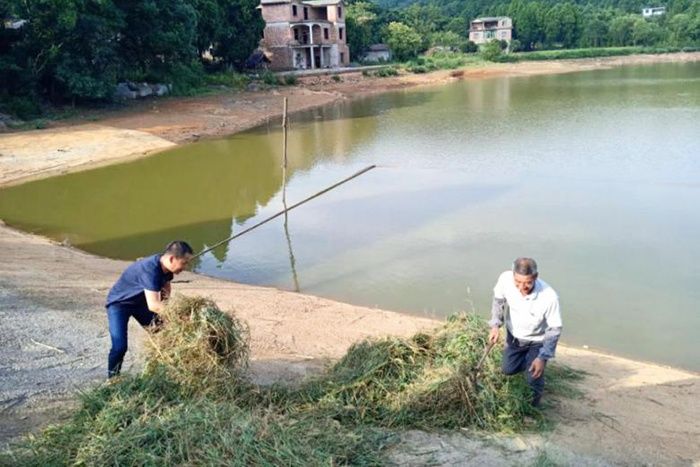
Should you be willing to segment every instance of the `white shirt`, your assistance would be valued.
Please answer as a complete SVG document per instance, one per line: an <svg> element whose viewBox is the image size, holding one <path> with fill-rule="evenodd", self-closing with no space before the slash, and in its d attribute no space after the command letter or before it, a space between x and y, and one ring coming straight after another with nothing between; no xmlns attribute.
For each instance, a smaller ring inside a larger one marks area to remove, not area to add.
<svg viewBox="0 0 700 467"><path fill-rule="evenodd" d="M512 271L505 271L500 276L494 288L494 298L506 300L508 306L505 312L505 325L509 332L516 338L536 342L543 342L546 328L561 328L562 324L558 296L554 289L538 278L530 294L523 296L516 286Z"/></svg>

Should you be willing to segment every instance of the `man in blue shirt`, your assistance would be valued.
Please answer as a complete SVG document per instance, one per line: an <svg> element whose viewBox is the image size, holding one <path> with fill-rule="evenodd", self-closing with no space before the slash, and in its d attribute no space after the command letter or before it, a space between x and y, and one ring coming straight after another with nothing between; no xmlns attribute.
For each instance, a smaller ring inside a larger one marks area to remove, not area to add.
<svg viewBox="0 0 700 467"><path fill-rule="evenodd" d="M170 296L172 277L184 270L192 257L193 251L189 244L183 241L172 241L166 248L163 254L157 254L140 260L132 264L125 270L109 292L106 305L112 346L108 358L108 378L119 375L128 346L128 320L133 316L143 327L159 325L158 313L164 308L164 301Z"/></svg>

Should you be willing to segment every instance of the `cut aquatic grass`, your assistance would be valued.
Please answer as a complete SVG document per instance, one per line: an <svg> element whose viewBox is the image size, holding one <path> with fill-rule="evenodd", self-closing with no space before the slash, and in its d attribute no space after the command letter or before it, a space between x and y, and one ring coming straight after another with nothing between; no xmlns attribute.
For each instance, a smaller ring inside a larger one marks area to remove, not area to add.
<svg viewBox="0 0 700 467"><path fill-rule="evenodd" d="M376 465L380 463L380 447L387 442L387 434L370 427L346 428L333 419L304 416L292 417L274 407L238 405L235 399L184 395L180 386L169 380L166 373L153 373L149 376L127 377L115 384L94 390L83 396L83 406L70 422L61 426L48 428L38 436L29 438L10 452L0 456L0 465L17 466L52 465L229 465L239 466L260 465Z"/></svg>
<svg viewBox="0 0 700 467"><path fill-rule="evenodd" d="M384 449L396 440L395 431L410 428L429 430L469 427L491 432L512 432L522 430L525 415L542 420L541 412L529 406L530 392L522 377L504 377L500 372L501 350L490 353L475 384L470 373L485 351L487 324L473 315L462 314L451 317L443 327L405 339L389 338L359 342L327 372L295 388L280 386L266 387L253 385L241 376L248 363L248 329L241 321L220 311L210 299L177 297L170 303L164 314L165 326L153 336L146 368L140 376L128 377L82 394L82 407L67 424L48 428L37 436L32 436L0 456L0 465L184 465L200 464L257 465L380 465ZM570 370L552 365L548 370L547 394L574 395L571 382L581 376Z"/></svg>
<svg viewBox="0 0 700 467"><path fill-rule="evenodd" d="M419 333L409 339L389 338L356 344L348 352L328 373L301 390L301 395L308 397L310 406L322 409L343 422L370 424L387 428L418 428L428 430L442 428L471 427L496 432L519 431L525 416L540 417L540 412L530 406L530 390L522 378L505 378L500 371L501 351L489 354L475 383L472 377L472 371L486 348L487 329L483 320L473 315L462 314L450 318L446 324L432 333Z"/></svg>
<svg viewBox="0 0 700 467"><path fill-rule="evenodd" d="M147 375L161 369L184 388L196 393L216 392L231 385L235 385L237 380L243 378L248 366L249 340L249 330L247 325L233 316L222 312L213 301L200 297L175 296L160 314L164 324L159 331L149 335L147 363L145 371Z"/></svg>

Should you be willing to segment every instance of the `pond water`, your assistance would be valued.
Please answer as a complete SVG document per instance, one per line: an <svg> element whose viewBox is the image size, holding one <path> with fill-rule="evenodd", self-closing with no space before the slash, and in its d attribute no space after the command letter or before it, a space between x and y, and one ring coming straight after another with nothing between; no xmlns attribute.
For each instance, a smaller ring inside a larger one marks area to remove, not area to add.
<svg viewBox="0 0 700 467"><path fill-rule="evenodd" d="M194 266L200 272L237 281L300 291L358 304L439 317L464 309L487 313L494 281L516 256L532 256L539 261L541 277L559 291L565 323L563 341L700 371L697 347L700 315L700 64L665 64L547 76L468 80L444 86L397 92L318 109L292 117L289 138L289 168L286 198L290 205L373 163L380 167L312 202L246 235L201 257ZM282 209L281 134L278 121L225 139L195 143L142 160L25 184L0 191L0 218L20 228L69 242L89 252L129 260L160 250L170 239L183 238L198 251Z"/></svg>

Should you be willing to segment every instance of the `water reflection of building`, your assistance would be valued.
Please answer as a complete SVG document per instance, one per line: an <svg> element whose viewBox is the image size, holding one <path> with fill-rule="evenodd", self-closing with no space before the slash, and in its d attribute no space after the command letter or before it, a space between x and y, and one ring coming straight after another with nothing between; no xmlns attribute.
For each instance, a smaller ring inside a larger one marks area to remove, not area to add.
<svg viewBox="0 0 700 467"><path fill-rule="evenodd" d="M495 78L486 80L483 79L469 80L465 90L464 97L466 101L466 105L472 112L482 112L487 113L494 110L499 111L507 111L511 106L511 92L512 80L509 78Z"/></svg>
<svg viewBox="0 0 700 467"><path fill-rule="evenodd" d="M290 169L295 170L309 168L322 161L345 161L355 150L356 146L371 139L376 135L377 127L376 119L372 116L354 115L348 115L348 109L341 104L317 109L304 115L302 119L291 119L288 140L288 157ZM263 129L265 136L260 138L259 144L265 147L265 153L280 154L282 146L281 134L279 122L273 122Z"/></svg>

